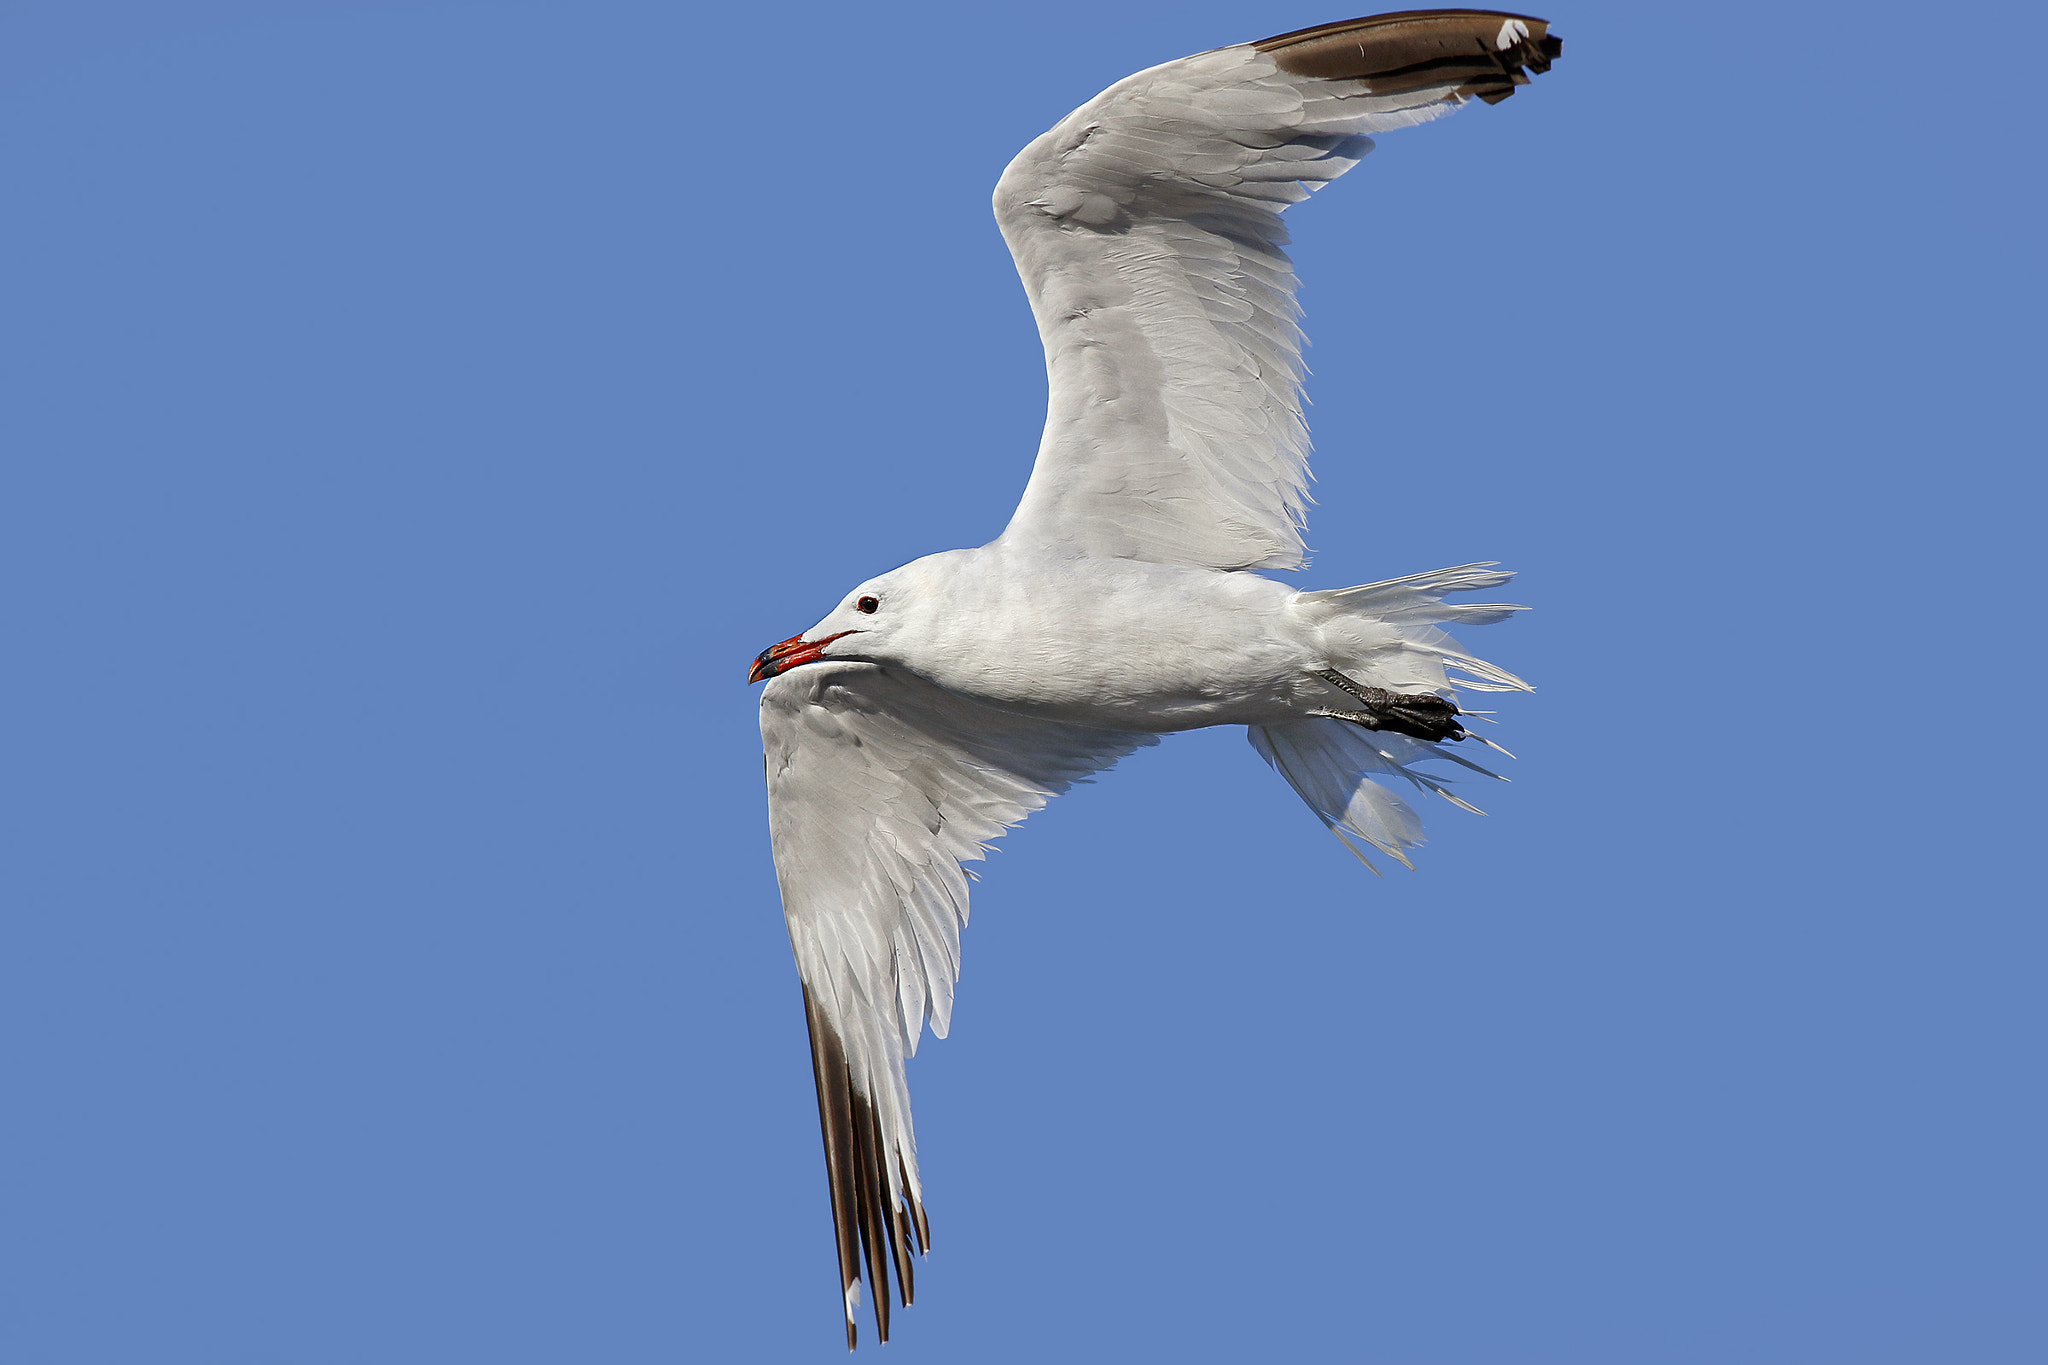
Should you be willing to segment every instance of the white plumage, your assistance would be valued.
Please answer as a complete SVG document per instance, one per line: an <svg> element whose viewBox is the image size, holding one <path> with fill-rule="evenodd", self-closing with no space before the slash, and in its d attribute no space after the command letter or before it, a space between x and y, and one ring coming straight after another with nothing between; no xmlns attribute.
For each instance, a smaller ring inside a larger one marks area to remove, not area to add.
<svg viewBox="0 0 2048 1365"><path fill-rule="evenodd" d="M1004 539L1046 548L1223 569L1300 569L1309 443L1300 398L1302 336L1281 211L1350 169L1373 147L1367 134L1408 126L1454 110L1442 88L1375 98L1357 81L1304 81L1282 72L1273 56L1242 45L1173 62L1127 78L1076 111L1021 152L997 183L995 212L1029 295L1047 355L1051 403L1037 464Z"/></svg>
<svg viewBox="0 0 2048 1365"><path fill-rule="evenodd" d="M809 1018L851 1347L862 1258L886 1341L890 1267L911 1302L911 1253L928 1245L903 1066L925 1026L946 1034L968 902L964 863L1054 794L1168 731L1244 723L1254 745L1355 854L1370 848L1403 862L1422 838L1419 817L1386 781L1469 805L1417 764L1434 758L1487 772L1443 745L1465 739L1456 692L1527 686L1452 640L1443 625L1492 623L1519 607L1451 604L1446 596L1499 586L1509 575L1475 564L1352 589L1303 593L1242 570L1300 568L1308 441L1301 413L1301 336L1280 212L1355 165L1376 133L1427 121L1476 98L1499 100L1559 51L1540 19L1443 10L1351 21L1174 61L1120 81L1024 149L999 179L994 204L1045 342L1051 401L1037 462L1012 523L993 544L928 557L856 586L823 621L758 658L772 843Z"/></svg>

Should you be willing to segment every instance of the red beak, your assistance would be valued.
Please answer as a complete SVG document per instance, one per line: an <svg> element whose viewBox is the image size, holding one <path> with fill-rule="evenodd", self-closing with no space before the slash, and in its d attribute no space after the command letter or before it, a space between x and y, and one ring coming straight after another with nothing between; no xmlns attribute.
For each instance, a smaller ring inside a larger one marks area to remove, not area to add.
<svg viewBox="0 0 2048 1365"><path fill-rule="evenodd" d="M749 684L773 678L793 668L822 659L824 646L857 631L843 631L815 641L807 641L800 635L775 644L761 652L753 662L748 677Z"/></svg>

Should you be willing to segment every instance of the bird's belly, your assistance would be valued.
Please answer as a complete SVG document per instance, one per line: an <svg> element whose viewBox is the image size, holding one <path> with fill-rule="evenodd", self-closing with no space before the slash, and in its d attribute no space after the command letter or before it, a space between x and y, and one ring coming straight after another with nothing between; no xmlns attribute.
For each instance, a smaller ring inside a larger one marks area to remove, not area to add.
<svg viewBox="0 0 2048 1365"><path fill-rule="evenodd" d="M1289 590L1257 579L1230 584L1230 600L1214 598L1216 575L1205 575L1195 583L1206 592L1177 611L1160 601L1156 583L1139 610L1109 591L1051 619L1014 617L1007 628L984 617L972 643L963 640L928 677L949 689L1019 714L1112 729L1166 732L1223 724L1264 724L1295 718L1309 695L1322 690L1307 672L1310 651L1283 605Z"/></svg>
<svg viewBox="0 0 2048 1365"><path fill-rule="evenodd" d="M1136 678L1116 670L1076 671L1063 675L1055 685L1026 688L1005 686L997 679L934 680L955 690L1010 712L1075 724L1122 730L1169 732L1217 725L1274 723L1298 716L1297 688L1271 679L1208 678L1176 681L1154 678Z"/></svg>

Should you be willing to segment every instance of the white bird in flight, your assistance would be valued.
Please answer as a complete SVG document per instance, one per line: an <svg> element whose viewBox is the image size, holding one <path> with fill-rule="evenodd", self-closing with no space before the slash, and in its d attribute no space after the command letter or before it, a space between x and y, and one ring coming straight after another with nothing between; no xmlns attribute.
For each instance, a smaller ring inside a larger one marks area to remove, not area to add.
<svg viewBox="0 0 2048 1365"><path fill-rule="evenodd" d="M818 624L756 658L773 855L808 1018L850 1349L864 1256L879 1337L888 1340L890 1268L904 1306L913 1302L911 1252L929 1248L904 1069L925 1025L946 1036L969 900L964 863L1050 797L1170 731L1242 723L1253 745L1355 855L1365 844L1400 862L1422 840L1418 816L1381 778L1472 808L1416 764L1441 759L1494 776L1443 746L1467 738L1457 691L1527 690L1522 680L1470 654L1441 627L1494 623L1520 607L1449 603L1447 596L1502 585L1511 575L1480 563L1334 591L1299 592L1248 570L1300 569L1309 442L1301 410L1302 340L1281 212L1357 164L1377 134L1506 97L1561 52L1542 19L1442 9L1360 18L1185 57L1121 80L1024 148L998 180L993 207L1030 299L1046 353L1050 407L1035 466L1012 522L991 544L928 556L859 584Z"/></svg>

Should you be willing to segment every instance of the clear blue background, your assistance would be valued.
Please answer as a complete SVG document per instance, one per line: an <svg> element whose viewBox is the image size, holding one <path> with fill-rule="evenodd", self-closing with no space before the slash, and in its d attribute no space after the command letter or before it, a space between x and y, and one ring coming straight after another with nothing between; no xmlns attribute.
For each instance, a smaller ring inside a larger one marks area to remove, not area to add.
<svg viewBox="0 0 2048 1365"><path fill-rule="evenodd" d="M986 201L1013 150L1114 78L1177 55L1348 15L1321 2L1048 0L1028 6L15 0L0 19L5 863L0 1356L30 1365L824 1361L840 1354L829 1229L803 1029L768 857L748 661L873 571L996 533L1024 482L1043 400L1035 337ZM1471 641L1542 688L1503 704L1514 784L1480 792L1487 820L1436 805L1419 874L1365 875L1231 730L1179 737L1049 808L1006 841L978 891L955 1032L912 1066L936 1249L887 1357L917 1361L2036 1362L2048 1357L2036 719L2042 179L2033 7L1740 3L1702 7L1586 2L1550 10L1567 55L1512 101L1403 134L1294 217L1316 370L1318 587L1499 558L1537 611Z"/></svg>

